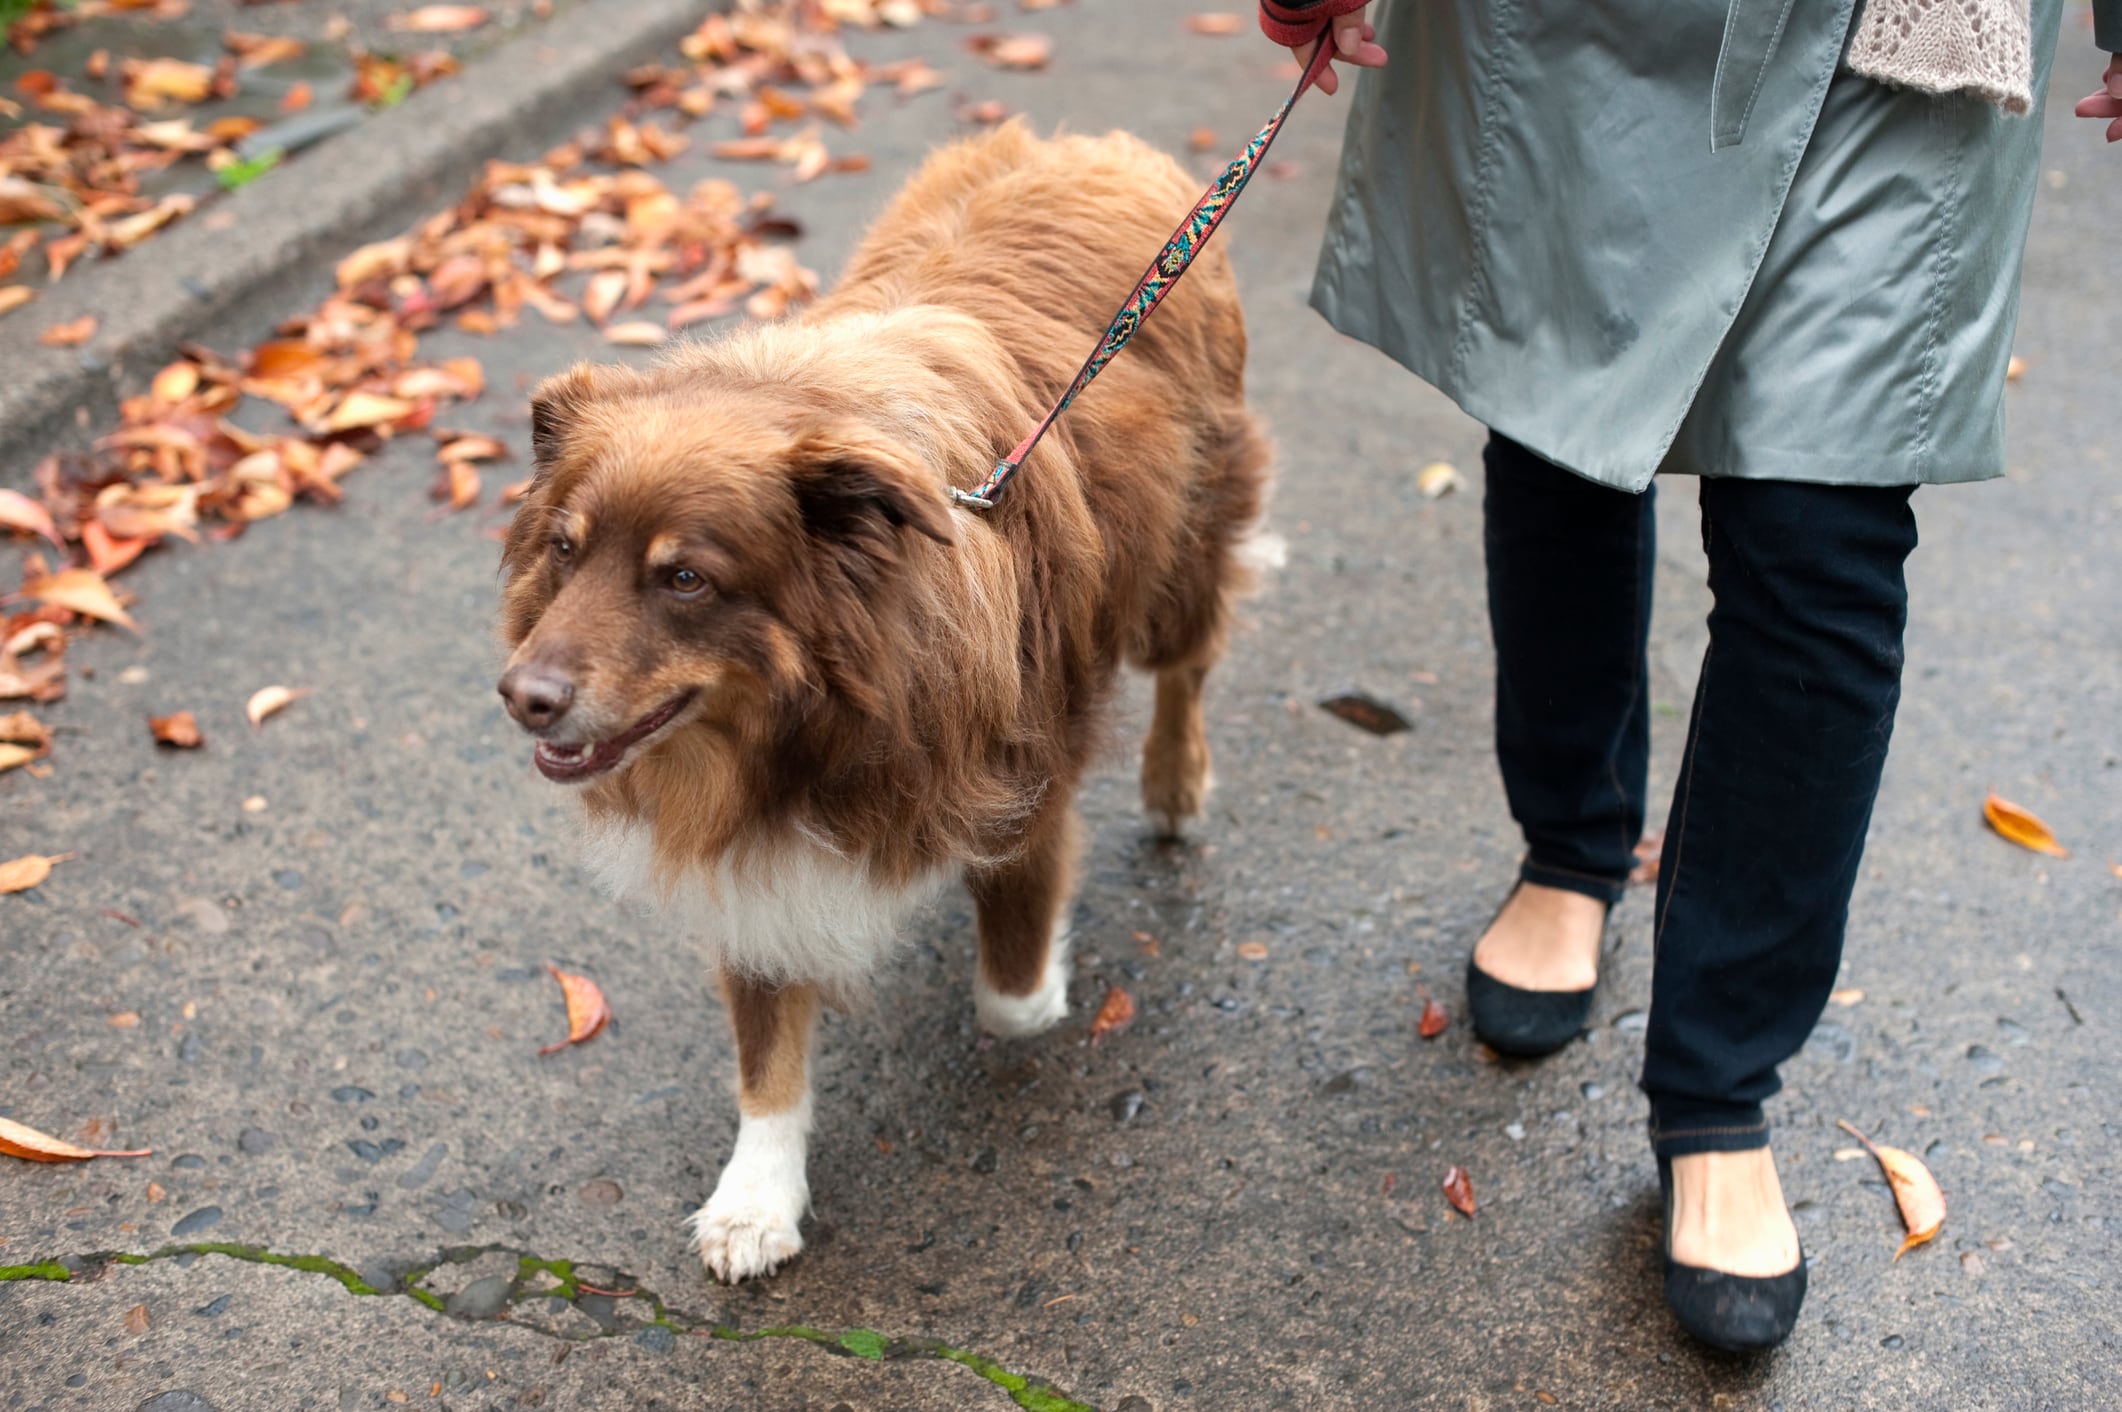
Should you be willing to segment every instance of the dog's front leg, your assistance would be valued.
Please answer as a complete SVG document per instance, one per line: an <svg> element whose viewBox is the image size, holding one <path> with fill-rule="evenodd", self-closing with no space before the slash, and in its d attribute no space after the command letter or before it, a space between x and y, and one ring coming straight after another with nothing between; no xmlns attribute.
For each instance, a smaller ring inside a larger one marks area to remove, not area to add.
<svg viewBox="0 0 2122 1412"><path fill-rule="evenodd" d="M802 1249L799 1225L810 1200L805 1168L812 1109L808 1062L820 995L812 985L768 986L725 972L720 979L733 1027L739 1063L740 1124L735 1147L710 1200L692 1217L697 1249L710 1272L732 1283L770 1272Z"/></svg>

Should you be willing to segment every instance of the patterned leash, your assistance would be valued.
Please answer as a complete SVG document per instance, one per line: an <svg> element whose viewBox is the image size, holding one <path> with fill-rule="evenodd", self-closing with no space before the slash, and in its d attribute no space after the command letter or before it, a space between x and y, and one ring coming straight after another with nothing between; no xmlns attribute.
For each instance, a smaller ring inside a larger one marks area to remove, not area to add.
<svg viewBox="0 0 2122 1412"><path fill-rule="evenodd" d="M992 510L1000 493L1062 413L1126 345L1193 264L1264 159L1282 125L1300 97L1332 59L1330 36L1322 34L1316 52L1289 98L1236 159L1229 164L1190 212L1141 278L1072 382L1037 426L971 493L953 487L949 494L957 505Z"/></svg>

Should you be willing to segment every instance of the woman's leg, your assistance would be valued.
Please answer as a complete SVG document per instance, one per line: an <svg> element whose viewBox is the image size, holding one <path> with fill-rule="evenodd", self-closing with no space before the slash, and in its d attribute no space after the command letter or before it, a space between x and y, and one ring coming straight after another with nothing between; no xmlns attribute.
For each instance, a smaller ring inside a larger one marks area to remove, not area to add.
<svg viewBox="0 0 2122 1412"><path fill-rule="evenodd" d="M1838 970L1844 925L1898 702L1906 608L1903 562L1918 542L1909 489L1705 478L1701 485L1702 527L1714 600L1707 648L1666 835L1655 904L1655 967L1642 1086L1651 1101L1653 1146L1675 1162L1675 1260L1737 1274L1769 1275L1794 1264L1797 1244L1776 1186L1761 1102L1778 1089L1777 1066L1801 1046L1817 1021Z"/></svg>
<svg viewBox="0 0 2122 1412"><path fill-rule="evenodd" d="M1476 946L1475 964L1495 979L1526 990L1568 991L1593 984L1605 908L1623 894L1644 820L1648 739L1646 648L1655 539L1652 493L1634 495L1601 486L1560 468L1504 437L1492 434L1486 449L1485 544L1491 624L1497 657L1496 746L1507 797L1527 843L1519 888Z"/></svg>

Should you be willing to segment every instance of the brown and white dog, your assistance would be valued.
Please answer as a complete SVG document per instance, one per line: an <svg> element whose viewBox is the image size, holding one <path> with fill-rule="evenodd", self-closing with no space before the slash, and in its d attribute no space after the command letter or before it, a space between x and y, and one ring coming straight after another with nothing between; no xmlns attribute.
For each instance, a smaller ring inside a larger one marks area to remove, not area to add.
<svg viewBox="0 0 2122 1412"><path fill-rule="evenodd" d="M1047 1030L1066 1015L1066 935L1078 843L1072 796L1097 747L1121 659L1155 674L1155 710L1141 773L1145 804L1168 830L1199 811L1210 779L1201 692L1248 574L1247 543L1262 512L1269 450L1243 395L1246 334L1228 261L1214 249L1046 440L994 512L954 508L948 487L972 488L1045 409L1196 192L1176 163L1126 135L1040 140L1015 124L934 154L872 228L836 290L799 316L682 350L650 370L581 365L544 383L533 398L536 475L504 548L503 632L513 651L499 688L547 778L582 785L595 864L609 885L690 931L717 969L736 1035L741 1120L734 1151L693 1227L707 1268L728 1281L766 1273L800 1250L812 1105L806 1062L818 1007L856 998L914 912L955 878L966 880L978 908L977 1015L986 1030L1009 1037Z"/></svg>

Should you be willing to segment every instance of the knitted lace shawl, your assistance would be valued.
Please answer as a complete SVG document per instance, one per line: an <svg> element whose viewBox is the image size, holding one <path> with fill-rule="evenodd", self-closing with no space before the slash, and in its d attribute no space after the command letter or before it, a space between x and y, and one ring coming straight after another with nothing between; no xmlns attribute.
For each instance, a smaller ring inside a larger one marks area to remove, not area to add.
<svg viewBox="0 0 2122 1412"><path fill-rule="evenodd" d="M2012 114L2026 114L2031 108L2032 58L2028 0L1862 0L1862 10L1849 44L1848 63L1854 72L1889 85L1938 94L1965 91Z"/></svg>
<svg viewBox="0 0 2122 1412"><path fill-rule="evenodd" d="M2031 107L2032 67L2029 0L1861 0L1861 11L1850 42L1848 61L1854 72L1885 84L1937 94L1965 91L2012 114L2025 114ZM1261 26L1277 42L1295 45L1308 42L1329 17L1361 8L1366 0L1261 0Z"/></svg>

